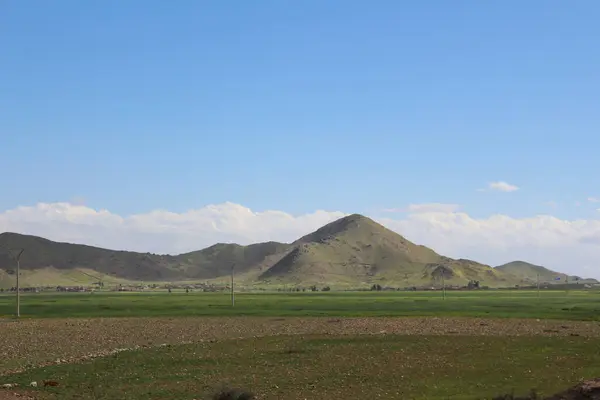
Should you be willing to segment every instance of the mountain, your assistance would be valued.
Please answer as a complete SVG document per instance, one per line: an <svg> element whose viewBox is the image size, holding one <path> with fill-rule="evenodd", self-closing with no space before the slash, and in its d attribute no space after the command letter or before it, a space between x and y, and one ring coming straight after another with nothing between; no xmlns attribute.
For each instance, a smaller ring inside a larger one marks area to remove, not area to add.
<svg viewBox="0 0 600 400"><path fill-rule="evenodd" d="M89 284L95 281L118 283L136 281L172 282L186 280L227 282L233 267L238 284L267 285L277 284L308 285L331 285L352 287L367 286L377 283L383 286L440 286L443 280L447 285L463 285L472 280L480 281L481 286L512 286L535 279L538 274L551 281L558 273L531 264L516 262L494 268L469 260L447 258L424 246L415 244L363 215L353 214L337 220L289 244L274 242L259 243L246 246L227 243L220 243L201 250L178 255L163 255L125 251L118 251L78 244L54 242L40 237L11 233L0 233L0 286L8 287L14 284L14 261L1 249L25 249L21 259L23 285Z"/></svg>
<svg viewBox="0 0 600 400"><path fill-rule="evenodd" d="M512 275L521 280L522 284L536 284L538 280L538 275L541 283L563 284L568 282L573 283L578 282L593 283L597 282L593 279L586 279L576 276L572 276L562 273L554 271L542 266L536 265L522 261L514 261L495 267L495 270Z"/></svg>
<svg viewBox="0 0 600 400"><path fill-rule="evenodd" d="M185 277L193 279L211 279L223 276L228 276L231 272L231 268L234 267L236 275L247 273L255 269L262 269L266 268L279 259L290 248L289 244L274 242L267 242L244 246L236 244L219 243L202 250L183 254L176 257L178 261L176 265L171 268L181 272Z"/></svg>
<svg viewBox="0 0 600 400"><path fill-rule="evenodd" d="M84 245L55 242L40 237L10 233L1 233L0 238L0 248L16 249L21 248L25 249L21 259L21 268L25 270L29 269L52 268L59 270L66 270L82 268L108 275L139 280L165 280L177 277L177 273L167 267L176 260L173 256L110 250ZM14 262L5 251L0 252L0 267L6 270L14 270Z"/></svg>
<svg viewBox="0 0 600 400"><path fill-rule="evenodd" d="M264 282L280 282L301 284L312 283L335 282L351 284L377 282L399 285L440 285L443 277L447 284L465 284L470 280L480 280L482 285L487 284L497 286L513 278L488 266L469 260L454 260L440 255L427 247L414 244L402 236L361 215L354 214L332 222L292 243L292 248L276 263L260 275L258 279Z"/></svg>
<svg viewBox="0 0 600 400"><path fill-rule="evenodd" d="M29 275L28 270L46 270L46 276L63 281L80 282L66 271L78 271L98 280L116 279L118 281L167 281L197 279L206 280L230 274L231 266L235 265L236 274L245 272L254 267L260 267L261 263L268 261L270 256L286 250L289 245L273 242L262 243L245 246L234 244L218 244L202 250L173 256L134 252L109 250L85 245L57 242L35 236L12 233L1 233L0 241L0 280L10 280L10 276L14 275L15 263L4 249L25 249L21 259L20 266L24 274ZM47 274L50 270L54 274Z"/></svg>

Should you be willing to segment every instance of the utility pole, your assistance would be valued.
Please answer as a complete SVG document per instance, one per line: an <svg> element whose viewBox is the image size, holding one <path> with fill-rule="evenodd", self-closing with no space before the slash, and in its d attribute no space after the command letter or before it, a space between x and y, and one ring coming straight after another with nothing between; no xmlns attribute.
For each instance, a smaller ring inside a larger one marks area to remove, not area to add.
<svg viewBox="0 0 600 400"><path fill-rule="evenodd" d="M537 275L537 296L539 300L540 294L540 287L539 272Z"/></svg>
<svg viewBox="0 0 600 400"><path fill-rule="evenodd" d="M408 277L409 277L408 273L405 273L405 280L406 284L406 288L407 290L409 286L408 281Z"/></svg>
<svg viewBox="0 0 600 400"><path fill-rule="evenodd" d="M21 248L17 253L7 248L7 251L10 257L11 257L15 260L17 268L16 275L16 304L16 317L20 319L20 259L25 249Z"/></svg>
<svg viewBox="0 0 600 400"><path fill-rule="evenodd" d="M444 301L446 299L446 295L445 280L445 271L443 271L442 274L442 280L443 287L442 289L443 293L443 297Z"/></svg>
<svg viewBox="0 0 600 400"><path fill-rule="evenodd" d="M231 270L231 303L233 308L235 305L235 301L234 282L234 266L236 265L232 265Z"/></svg>

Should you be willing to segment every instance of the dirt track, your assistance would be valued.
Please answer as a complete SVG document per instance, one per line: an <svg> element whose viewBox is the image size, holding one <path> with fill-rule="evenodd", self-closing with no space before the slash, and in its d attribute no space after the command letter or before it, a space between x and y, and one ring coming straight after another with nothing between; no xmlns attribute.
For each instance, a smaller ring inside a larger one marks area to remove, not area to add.
<svg viewBox="0 0 600 400"><path fill-rule="evenodd" d="M108 355L115 350L210 340L222 340L277 335L314 334L394 334L417 335L484 335L517 336L567 336L600 337L600 324L596 322L576 322L570 321L502 319L498 320L467 318L290 318L213 317L209 318L113 318L24 320L16 322L6 320L0 321L0 346L3 356L0 360L0 375L36 366L60 362L73 362L96 356Z"/></svg>

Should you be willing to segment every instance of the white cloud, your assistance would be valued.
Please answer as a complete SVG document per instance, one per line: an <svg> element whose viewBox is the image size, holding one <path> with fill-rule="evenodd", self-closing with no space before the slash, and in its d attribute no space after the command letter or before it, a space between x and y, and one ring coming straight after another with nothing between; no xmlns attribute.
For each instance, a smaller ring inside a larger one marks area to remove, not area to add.
<svg viewBox="0 0 600 400"><path fill-rule="evenodd" d="M587 199L589 202L596 203L600 202L600 199L593 197L588 197Z"/></svg>
<svg viewBox="0 0 600 400"><path fill-rule="evenodd" d="M499 181L497 182L492 182L488 184L488 189L491 190L506 192L511 192L519 190L519 187L516 186L503 181Z"/></svg>
<svg viewBox="0 0 600 400"><path fill-rule="evenodd" d="M200 249L218 242L237 242L243 244L268 240L291 241L345 215L341 212L318 211L296 216L280 211L257 212L233 203L211 205L181 213L158 210L149 213L126 216L121 216L105 210L95 210L85 206L66 203L40 204L29 207L20 207L0 213L0 232L9 231L38 235L54 240L81 243L116 249L126 249L144 252L176 253ZM426 245L447 256L467 258L494 265L514 260L523 260L575 274L600 278L600 219L582 220L563 220L549 215L518 219L503 215L493 215L486 218L474 218L464 212L458 212L455 204L413 204L407 208L407 214L397 218L380 218L379 222L400 233L416 243Z"/></svg>
<svg viewBox="0 0 600 400"><path fill-rule="evenodd" d="M408 211L412 213L451 213L457 211L460 206L456 204L434 203L424 203L422 204L410 204L408 207Z"/></svg>
<svg viewBox="0 0 600 400"><path fill-rule="evenodd" d="M388 213L397 213L401 212L403 213L408 212L413 213L436 212L453 212L459 209L459 205L455 204L439 203L424 203L420 204L411 204L404 208L387 208L380 211Z"/></svg>

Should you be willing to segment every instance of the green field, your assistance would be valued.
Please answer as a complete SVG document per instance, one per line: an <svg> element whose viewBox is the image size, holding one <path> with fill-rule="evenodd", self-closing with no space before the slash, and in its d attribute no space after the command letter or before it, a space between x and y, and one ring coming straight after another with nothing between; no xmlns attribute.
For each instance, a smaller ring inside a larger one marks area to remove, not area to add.
<svg viewBox="0 0 600 400"><path fill-rule="evenodd" d="M410 336L395 336L379 337L270 337L240 341L183 345L150 350L125 352L81 365L63 365L37 369L14 376L12 380L21 384L48 379L64 382L61 386L40 391L44 399L204 399L221 385L249 388L265 399L443 399L482 399L509 392L526 394L533 388L546 395L563 389L583 376L600 376L600 340L573 338L505 338L439 337L423 336L416 340Z"/></svg>
<svg viewBox="0 0 600 400"><path fill-rule="evenodd" d="M531 291L449 291L444 299L441 292L363 292L237 293L234 308L228 293L119 293L115 292L22 294L21 321L13 321L15 294L2 294L0 303L0 346L5 354L0 360L0 384L18 383L17 393L39 399L135 399L177 400L208 399L210 393L225 385L254 391L258 399L486 399L505 393L525 394L533 388L546 396L576 384L580 379L600 377L600 291L547 291ZM58 387L42 387L44 380L57 381ZM33 381L41 383L37 388L27 387Z"/></svg>
<svg viewBox="0 0 600 400"><path fill-rule="evenodd" d="M448 292L445 300L440 292L349 292L285 293L242 293L236 295L235 307L231 306L230 294L225 293L126 293L120 292L23 294L21 304L22 317L94 317L157 316L231 316L236 315L259 316L454 316L520 318L546 318L572 320L600 320L600 291L542 291L539 297L535 291L498 291ZM15 312L15 295L3 294L0 298L0 315L9 316Z"/></svg>

